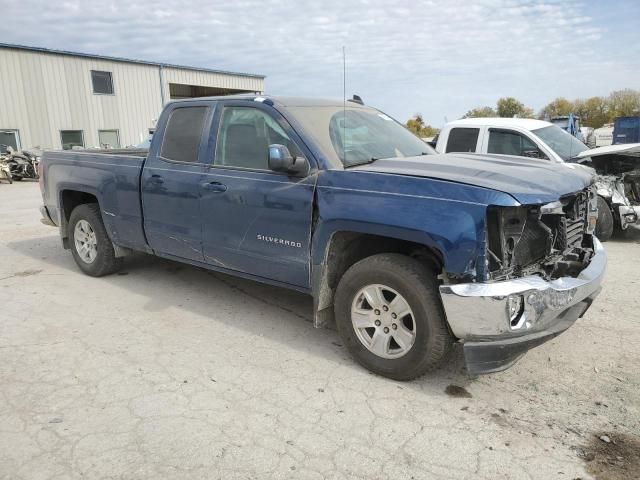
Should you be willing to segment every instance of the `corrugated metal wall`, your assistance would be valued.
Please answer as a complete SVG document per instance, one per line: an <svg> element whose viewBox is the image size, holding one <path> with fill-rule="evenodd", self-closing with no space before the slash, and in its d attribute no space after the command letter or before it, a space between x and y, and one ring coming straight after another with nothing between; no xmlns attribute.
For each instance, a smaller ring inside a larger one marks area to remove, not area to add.
<svg viewBox="0 0 640 480"><path fill-rule="evenodd" d="M255 77L246 77L238 75L226 74L220 74L194 70L179 69L168 67L163 69L163 75L165 90L165 98L169 100L169 83L204 86L209 86L228 89L241 90L255 92L264 92L264 79Z"/></svg>
<svg viewBox="0 0 640 480"><path fill-rule="evenodd" d="M85 147L99 147L98 130L118 130L121 146L136 144L146 137L148 130L157 119L162 108L162 97L160 89L160 68L157 66L55 54L8 48L0 48L0 129L19 130L21 147L61 148L60 130L83 130ZM164 68L162 74L164 82L165 100L169 100L169 83L177 83L255 91L264 91L264 78L173 68ZM99 70L112 72L114 95L94 95L91 79L91 70Z"/></svg>

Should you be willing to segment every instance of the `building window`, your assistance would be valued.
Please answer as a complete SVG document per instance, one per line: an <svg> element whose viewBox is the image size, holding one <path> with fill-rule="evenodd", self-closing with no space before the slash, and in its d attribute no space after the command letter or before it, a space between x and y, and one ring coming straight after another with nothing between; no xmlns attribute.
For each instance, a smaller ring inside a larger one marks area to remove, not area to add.
<svg viewBox="0 0 640 480"><path fill-rule="evenodd" d="M175 161L193 163L198 161L198 156L203 128L207 111L207 107L190 107L176 108L171 114L166 126L160 156L165 159Z"/></svg>
<svg viewBox="0 0 640 480"><path fill-rule="evenodd" d="M115 129L111 130L99 130L98 135L100 146L100 148L107 149L116 149L120 148L119 135L118 130Z"/></svg>
<svg viewBox="0 0 640 480"><path fill-rule="evenodd" d="M105 71L98 71L92 70L91 73L93 88L93 94L113 94L114 92L112 78L112 73Z"/></svg>
<svg viewBox="0 0 640 480"><path fill-rule="evenodd" d="M74 147L84 147L83 130L64 130L60 132L61 138L61 142L63 150L70 150Z"/></svg>
<svg viewBox="0 0 640 480"><path fill-rule="evenodd" d="M6 150L6 146L11 146L15 150L20 150L20 143L19 134L18 130L11 130L13 129L6 130L0 129L0 153L2 153Z"/></svg>
<svg viewBox="0 0 640 480"><path fill-rule="evenodd" d="M455 152L476 152L476 146L479 134L479 128L459 128L454 128L450 131L447 143L446 152L444 153Z"/></svg>

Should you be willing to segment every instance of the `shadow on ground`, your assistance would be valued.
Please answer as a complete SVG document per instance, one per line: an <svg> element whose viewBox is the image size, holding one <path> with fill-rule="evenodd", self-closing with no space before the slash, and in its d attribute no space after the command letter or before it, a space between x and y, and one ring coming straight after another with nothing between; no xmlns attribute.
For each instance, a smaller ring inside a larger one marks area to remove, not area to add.
<svg viewBox="0 0 640 480"><path fill-rule="evenodd" d="M640 225L632 225L623 231L619 231L615 232L613 238L606 243L640 243Z"/></svg>
<svg viewBox="0 0 640 480"><path fill-rule="evenodd" d="M336 361L347 364L352 363L353 368L361 368L350 357L334 329L315 330L312 324L312 298L308 295L282 288L264 284L140 253L126 258L123 270L117 274L96 279L87 278L87 282L104 282L148 299L145 305L147 311L158 312L175 306L201 316L210 316L213 305L210 298L224 298L233 303L233 310L247 309L246 301L256 301L264 305L265 314L256 319L238 322L228 315L216 315L217 320L277 342L285 342L288 347L326 358L335 357ZM58 235L51 235L11 242L6 246L18 253L80 275L70 253L63 250ZM424 383L444 386L453 382L457 386L466 386L473 382L473 378L465 374L462 348L456 347L445 366L412 383L417 388ZM290 336L291 328L302 331L300 335Z"/></svg>

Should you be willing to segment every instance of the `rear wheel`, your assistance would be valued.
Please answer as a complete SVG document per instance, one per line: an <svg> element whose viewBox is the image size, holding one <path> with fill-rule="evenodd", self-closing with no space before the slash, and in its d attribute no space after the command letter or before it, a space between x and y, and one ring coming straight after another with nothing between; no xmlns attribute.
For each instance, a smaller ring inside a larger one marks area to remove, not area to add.
<svg viewBox="0 0 640 480"><path fill-rule="evenodd" d="M77 264L83 272L91 276L99 277L113 273L120 269L123 262L122 258L116 258L112 242L108 236L101 217L98 204L81 204L72 211L69 221L69 235L73 257Z"/></svg>
<svg viewBox="0 0 640 480"><path fill-rule="evenodd" d="M441 365L454 341L448 330L438 292L435 273L415 259L399 254L379 254L367 258L353 265L343 276L338 286L335 301L335 316L338 330L345 344L357 361L370 370L381 375L398 380L412 380Z"/></svg>
<svg viewBox="0 0 640 480"><path fill-rule="evenodd" d="M601 241L604 242L608 240L612 237L614 229L614 218L607 202L600 196L597 197L598 216L595 233L596 237Z"/></svg>

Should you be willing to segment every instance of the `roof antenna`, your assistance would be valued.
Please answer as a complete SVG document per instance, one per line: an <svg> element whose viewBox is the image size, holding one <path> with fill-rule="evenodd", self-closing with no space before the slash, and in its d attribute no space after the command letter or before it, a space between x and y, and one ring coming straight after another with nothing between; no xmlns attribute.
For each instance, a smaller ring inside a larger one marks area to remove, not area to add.
<svg viewBox="0 0 640 480"><path fill-rule="evenodd" d="M343 61L343 127L342 125L343 135L342 141L343 147L343 160L346 166L347 162L346 155L347 150L346 145L346 53L345 46L342 47Z"/></svg>

